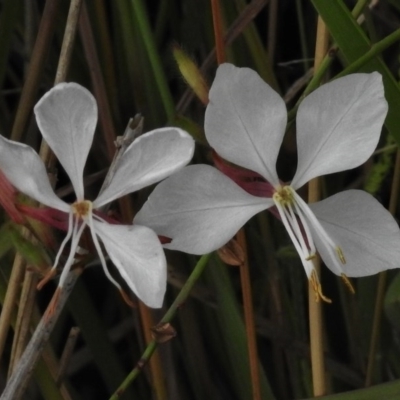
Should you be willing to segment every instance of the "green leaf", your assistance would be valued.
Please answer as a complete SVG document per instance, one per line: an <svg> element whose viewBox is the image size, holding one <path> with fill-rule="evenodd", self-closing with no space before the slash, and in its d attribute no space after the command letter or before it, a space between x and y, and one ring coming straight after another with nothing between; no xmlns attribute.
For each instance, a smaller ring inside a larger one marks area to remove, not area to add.
<svg viewBox="0 0 400 400"><path fill-rule="evenodd" d="M338 45L345 59L348 64L355 62L365 54L371 48L371 43L362 29L358 24L347 7L342 0L311 0L314 6L326 24L333 38ZM359 72L368 72L377 71L382 74L385 90L385 96L389 104L389 109L385 124L392 136L400 143L400 125L398 122L398 111L400 108L400 88L393 76L386 65L379 57L375 57L360 68Z"/></svg>
<svg viewBox="0 0 400 400"><path fill-rule="evenodd" d="M398 400L400 392L400 379L392 382L378 385L368 388L332 395L318 397L318 400ZM313 400L311 399L302 399L305 400Z"/></svg>
<svg viewBox="0 0 400 400"><path fill-rule="evenodd" d="M206 275L212 282L215 286L215 290L218 304L217 310L220 327L223 338L222 344L226 345L226 349L229 358L233 379L232 383L239 399L252 399L252 393L251 386L246 333L244 323L237 304L234 293L227 270L220 260L215 257L215 265L209 268L205 271ZM266 400L271 400L275 399L272 390L260 364L260 379L262 398Z"/></svg>

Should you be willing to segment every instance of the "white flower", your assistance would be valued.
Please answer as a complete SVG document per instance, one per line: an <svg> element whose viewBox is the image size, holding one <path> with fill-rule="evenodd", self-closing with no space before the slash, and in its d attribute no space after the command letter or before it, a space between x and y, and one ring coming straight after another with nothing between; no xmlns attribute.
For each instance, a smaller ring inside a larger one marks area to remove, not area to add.
<svg viewBox="0 0 400 400"><path fill-rule="evenodd" d="M350 75L322 86L307 97L300 105L297 116L298 169L290 185L281 183L276 172L276 160L283 139L287 121L286 107L279 95L252 70L224 64L219 67L210 92L210 99L205 118L205 133L210 144L224 159L261 174L275 188L271 198L256 197L244 191L231 180L214 168L204 165L190 166L158 185L134 220L151 227L159 234L174 239L164 247L196 254L207 253L224 245L248 219L260 211L276 206L297 251L307 274L322 297L312 261L317 250L328 267L337 275L363 276L399 266L400 254L400 232L397 224L389 213L370 194L357 190L346 191L308 206L295 191L314 177L356 167L366 161L376 147L387 111L381 76L377 73Z"/></svg>
<svg viewBox="0 0 400 400"><path fill-rule="evenodd" d="M44 164L36 152L30 147L24 144L14 142L0 136L0 168L7 178L18 190L45 205L69 214L69 225L68 232L55 259L53 271L67 242L71 240L71 249L59 281L59 287L62 287L73 260L83 229L88 226L104 270L108 278L121 290L119 285L108 272L104 256L98 239L100 238L109 256L130 288L147 305L153 307L161 307L166 287L166 262L162 247L154 231L145 226L137 225L113 225L106 222L92 211L122 196L164 179L188 163L192 157L194 149L194 142L188 134L178 128L163 128L146 133L135 140L126 150L120 160L110 183L93 202L84 199L83 170L92 143L97 120L97 106L94 98L89 91L75 83L61 83L45 94L35 107L36 120L44 138L51 148L70 178L76 195L76 202L70 205L56 196L49 182Z"/></svg>

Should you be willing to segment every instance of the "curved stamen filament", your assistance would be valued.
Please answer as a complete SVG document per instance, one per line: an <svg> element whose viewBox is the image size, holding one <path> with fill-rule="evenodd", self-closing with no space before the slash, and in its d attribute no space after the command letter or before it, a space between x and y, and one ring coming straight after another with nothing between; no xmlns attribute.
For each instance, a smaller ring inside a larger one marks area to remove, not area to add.
<svg viewBox="0 0 400 400"><path fill-rule="evenodd" d="M105 257L104 256L99 242L97 238L97 237L93 223L93 216L91 212L88 217L88 221L92 238L100 260L102 267L107 278L118 288L120 292L122 292L122 288L121 287L111 275L108 270L106 263Z"/></svg>
<svg viewBox="0 0 400 400"><path fill-rule="evenodd" d="M309 207L301 197L293 190L293 194L296 202L301 210L308 219L312 225L316 230L320 236L323 242L325 243L326 247L333 256L332 258L335 260L339 259L341 264L345 264L346 262L343 252L339 246L335 244L326 232L319 221ZM341 266L338 262L337 266L340 272L342 270Z"/></svg>
<svg viewBox="0 0 400 400"><path fill-rule="evenodd" d="M76 217L73 223L73 229L70 252L61 274L58 286L61 288L74 261L74 257L76 253L76 250L78 246L80 238L86 225L86 223L84 220L78 230L79 221L79 217Z"/></svg>
<svg viewBox="0 0 400 400"><path fill-rule="evenodd" d="M68 225L68 229L66 237L64 239L61 244L58 252L55 258L54 265L53 263L52 270L56 268L58 264L60 257L63 251L66 244L70 239L72 235L73 231L73 215L72 211L69 212Z"/></svg>
<svg viewBox="0 0 400 400"><path fill-rule="evenodd" d="M303 265L306 271L307 276L310 277L313 269L313 265L311 261L307 259L308 255L304 253L304 252L290 224L286 213L285 212L285 208L277 201L275 201L276 206L282 219L282 221L297 251L300 256Z"/></svg>
<svg viewBox="0 0 400 400"><path fill-rule="evenodd" d="M310 247L310 251L311 255L316 253L316 249L312 237L311 232L302 212L301 211L297 203L295 201L294 206L295 210L301 222L306 237L307 239L309 249Z"/></svg>
<svg viewBox="0 0 400 400"><path fill-rule="evenodd" d="M293 210L293 206L289 206L288 208L290 215L292 222L293 220L292 226L295 230L295 233L298 238L300 244L303 249L304 254L307 256L306 259L309 260L313 258L315 253L313 254L307 246L297 218ZM308 242L310 243L310 237L307 237ZM312 239L311 242L312 244Z"/></svg>

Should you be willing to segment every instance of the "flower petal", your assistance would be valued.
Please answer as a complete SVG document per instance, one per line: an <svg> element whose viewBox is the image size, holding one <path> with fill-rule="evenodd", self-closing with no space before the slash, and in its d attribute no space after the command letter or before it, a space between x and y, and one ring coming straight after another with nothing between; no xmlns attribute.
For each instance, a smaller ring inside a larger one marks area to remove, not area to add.
<svg viewBox="0 0 400 400"><path fill-rule="evenodd" d="M92 142L97 120L97 105L95 100L91 93L83 87L75 83L60 83L45 94L37 104L34 109L38 126L44 138L51 148L69 176L75 191L78 200L84 200L83 177L83 171L85 164Z"/></svg>
<svg viewBox="0 0 400 400"><path fill-rule="evenodd" d="M400 230L393 217L379 202L366 192L358 190L349 190L330 197L324 200L310 205L310 207L330 237L341 249L346 260L346 264L342 265L343 272L348 276L352 277L368 276L384 270L400 267ZM336 274L341 274L334 262L314 230L313 235L318 250L327 266Z"/></svg>
<svg viewBox="0 0 400 400"><path fill-rule="evenodd" d="M118 161L114 175L111 179L110 183L94 202L94 208L100 207L124 195L138 190L164 179L186 165L192 158L194 151L194 141L192 137L184 131L178 128L169 127L154 130L143 135L136 139L127 149Z"/></svg>
<svg viewBox="0 0 400 400"><path fill-rule="evenodd" d="M157 186L139 213L135 217L135 223L151 227L158 234L172 239L171 243L164 245L165 248L183 251L193 254L204 254L217 249L227 243L246 222L255 214L274 205L271 199L255 197L245 192L232 181L213 167L206 165L195 165L186 167Z"/></svg>
<svg viewBox="0 0 400 400"><path fill-rule="evenodd" d="M150 307L157 308L161 307L166 289L167 272L166 261L163 249L156 234L150 229L146 227L137 225L113 225L99 221L93 220L93 225L96 233L101 239L110 258L130 288L144 303Z"/></svg>
<svg viewBox="0 0 400 400"><path fill-rule="evenodd" d="M279 185L276 169L276 161L283 138L287 120L287 114L286 107L281 97L252 70L247 68L238 68L230 64L223 64L218 68L216 76L211 88L209 97L210 101L205 114L205 131L207 139L216 152L227 160L259 173L268 181L275 186Z"/></svg>
<svg viewBox="0 0 400 400"><path fill-rule="evenodd" d="M15 187L21 192L45 205L65 212L69 212L69 205L56 196L50 184L44 164L37 153L30 147L24 144L15 142L7 139L0 135L0 168L5 176L11 183Z"/></svg>
<svg viewBox="0 0 400 400"><path fill-rule="evenodd" d="M381 74L376 72L369 74L353 74L336 80L321 87L308 96L300 105L297 116L298 169L291 185L295 188L301 187L312 178L322 175L341 171L357 167L368 159L376 147L380 136L383 122L387 113L388 106L384 96L384 91Z"/></svg>

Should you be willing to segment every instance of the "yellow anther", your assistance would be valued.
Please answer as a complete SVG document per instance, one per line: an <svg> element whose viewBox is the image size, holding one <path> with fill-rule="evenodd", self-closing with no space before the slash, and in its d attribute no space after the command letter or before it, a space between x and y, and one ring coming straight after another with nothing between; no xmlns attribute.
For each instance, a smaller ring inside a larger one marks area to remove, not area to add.
<svg viewBox="0 0 400 400"><path fill-rule="evenodd" d="M83 200L83 201L73 203L71 206L74 214L79 217L81 217L81 218L86 216L91 212L92 208L92 202L87 200Z"/></svg>
<svg viewBox="0 0 400 400"><path fill-rule="evenodd" d="M349 291L353 294L355 294L355 290L351 282L347 276L343 273L342 272L341 277L344 283L347 287Z"/></svg>
<svg viewBox="0 0 400 400"><path fill-rule="evenodd" d="M308 261L312 260L316 258L316 254L314 253L312 254L311 254L306 258L304 259L307 261Z"/></svg>
<svg viewBox="0 0 400 400"><path fill-rule="evenodd" d="M337 245L336 249L335 249L342 264L346 264L346 260L343 253L342 249L338 246Z"/></svg>
<svg viewBox="0 0 400 400"><path fill-rule="evenodd" d="M327 303L332 303L332 300L326 297L322 292L322 287L319 281L318 275L317 274L315 270L313 270L311 274L310 282L313 288L315 295L315 301L318 302L321 300Z"/></svg>
<svg viewBox="0 0 400 400"><path fill-rule="evenodd" d="M280 188L273 194L273 200L284 206L284 207L288 205L293 204L294 201L293 190L290 186L284 186Z"/></svg>

